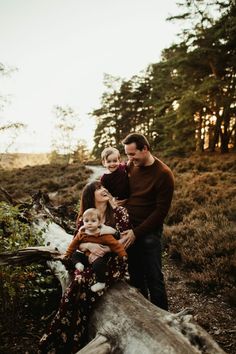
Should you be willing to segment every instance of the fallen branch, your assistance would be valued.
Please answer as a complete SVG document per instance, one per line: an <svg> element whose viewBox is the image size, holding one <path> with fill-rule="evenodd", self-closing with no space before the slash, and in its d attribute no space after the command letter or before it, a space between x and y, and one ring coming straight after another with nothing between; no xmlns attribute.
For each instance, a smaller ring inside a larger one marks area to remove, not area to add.
<svg viewBox="0 0 236 354"><path fill-rule="evenodd" d="M9 252L1 253L0 256L0 265L22 265L34 263L43 263L48 260L55 260L61 256L61 253L52 249L48 247L43 247L38 246L36 247L30 247L18 250L13 252Z"/></svg>

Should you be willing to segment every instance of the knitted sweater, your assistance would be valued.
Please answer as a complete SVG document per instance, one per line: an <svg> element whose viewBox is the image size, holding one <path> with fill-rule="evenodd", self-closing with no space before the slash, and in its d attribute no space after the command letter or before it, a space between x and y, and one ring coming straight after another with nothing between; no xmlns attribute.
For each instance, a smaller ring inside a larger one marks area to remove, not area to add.
<svg viewBox="0 0 236 354"><path fill-rule="evenodd" d="M101 178L101 182L104 187L111 193L111 195L119 200L121 200L125 199L129 197L129 182L127 173L126 169L126 165L120 164L116 171L115 171L111 173L104 174Z"/></svg>
<svg viewBox="0 0 236 354"><path fill-rule="evenodd" d="M97 233L93 235L86 234L84 231L79 231L73 239L68 248L66 252L66 257L70 257L75 250L78 249L80 244L82 243L89 242L109 246L112 252L116 253L119 257L127 256L127 254L122 244L121 244L116 240L112 234L103 234Z"/></svg>
<svg viewBox="0 0 236 354"><path fill-rule="evenodd" d="M174 189L174 178L172 173L168 166L158 159L156 157L153 164L149 166L134 167L132 161L128 167L128 171L130 186L130 196L127 202L126 207L129 213L131 222L135 236L138 237L143 237L148 233L155 231L157 228L162 226L170 207Z"/></svg>

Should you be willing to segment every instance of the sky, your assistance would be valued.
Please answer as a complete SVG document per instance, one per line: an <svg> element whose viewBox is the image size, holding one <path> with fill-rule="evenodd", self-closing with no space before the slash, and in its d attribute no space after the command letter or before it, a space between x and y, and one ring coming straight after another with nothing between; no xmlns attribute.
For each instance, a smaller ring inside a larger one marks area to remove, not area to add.
<svg viewBox="0 0 236 354"><path fill-rule="evenodd" d="M105 73L123 78L128 79L146 69L148 65L159 61L162 50L178 40L177 35L180 31L179 24L167 22L165 18L178 12L175 0L160 1L156 0L0 0L0 63L18 69L7 77L0 77L0 96L8 97L11 101L0 113L0 124L11 122L22 122L28 126L14 139L14 144L9 148L8 152L29 152L33 153L50 151L52 138L55 133L55 116L52 109L57 105L62 106L70 106L77 112L80 119L78 139L84 139L90 149L93 145L93 137L96 121L88 114L100 106L102 94L105 90L103 79ZM7 134L0 134L0 151L4 152L9 141Z"/></svg>

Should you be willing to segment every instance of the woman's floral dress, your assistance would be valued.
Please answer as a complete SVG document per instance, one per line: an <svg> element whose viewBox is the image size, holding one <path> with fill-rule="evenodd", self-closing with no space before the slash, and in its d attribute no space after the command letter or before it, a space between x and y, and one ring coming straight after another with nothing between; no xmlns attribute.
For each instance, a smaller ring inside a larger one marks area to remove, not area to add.
<svg viewBox="0 0 236 354"><path fill-rule="evenodd" d="M62 299L58 310L47 332L43 336L40 341L39 349L38 353L65 354L75 353L87 343L87 332L88 318L91 310L97 299L103 295L104 291L102 291L95 293L90 290L91 286L96 282L95 275L93 272L91 267L86 267L83 272L77 270L73 270L73 279L66 291ZM108 265L108 270L106 284L106 288L110 286L118 280L123 279L127 272L127 264L116 256L109 258ZM122 207L118 207L114 209L115 228L121 232L130 228L129 217L126 209Z"/></svg>

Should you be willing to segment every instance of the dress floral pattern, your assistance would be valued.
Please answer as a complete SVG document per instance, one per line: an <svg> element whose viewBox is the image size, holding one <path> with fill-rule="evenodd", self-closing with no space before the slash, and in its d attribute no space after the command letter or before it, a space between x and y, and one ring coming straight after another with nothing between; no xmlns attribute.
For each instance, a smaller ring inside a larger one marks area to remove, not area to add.
<svg viewBox="0 0 236 354"><path fill-rule="evenodd" d="M62 299L58 310L47 331L40 340L39 353L56 354L65 354L75 353L87 343L87 326L91 310L98 299L100 297L104 294L104 290L96 293L91 291L91 286L96 282L95 275L93 272L91 267L86 267L83 272L77 270L73 270L73 279L67 289ZM106 284L106 289L116 281L124 278L127 274L127 263L122 260L118 256L109 257ZM114 209L115 228L120 232L124 231L130 228L128 212L124 207L118 207Z"/></svg>

